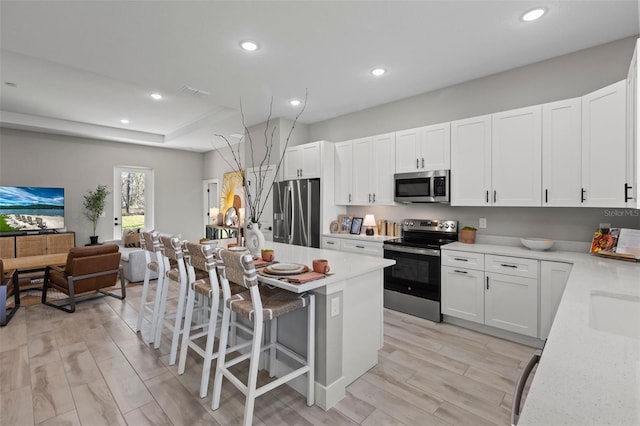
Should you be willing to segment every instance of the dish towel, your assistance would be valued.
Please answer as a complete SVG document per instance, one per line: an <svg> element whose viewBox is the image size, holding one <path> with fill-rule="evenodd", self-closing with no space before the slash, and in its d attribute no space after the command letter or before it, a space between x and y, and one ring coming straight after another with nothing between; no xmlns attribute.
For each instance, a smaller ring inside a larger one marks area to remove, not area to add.
<svg viewBox="0 0 640 426"><path fill-rule="evenodd" d="M306 273L287 277L288 281L299 284L307 283L308 282L325 278L325 275L323 274L312 271Z"/></svg>
<svg viewBox="0 0 640 426"><path fill-rule="evenodd" d="M270 261L272 262L265 261L259 258L258 259L254 259L253 262L256 269L264 268L265 267L274 264L278 263L278 261Z"/></svg>

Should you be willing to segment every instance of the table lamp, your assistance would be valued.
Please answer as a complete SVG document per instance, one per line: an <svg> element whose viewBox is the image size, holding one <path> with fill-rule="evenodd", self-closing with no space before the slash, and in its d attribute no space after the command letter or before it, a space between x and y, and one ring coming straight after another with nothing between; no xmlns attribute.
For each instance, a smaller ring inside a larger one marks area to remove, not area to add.
<svg viewBox="0 0 640 426"><path fill-rule="evenodd" d="M363 226L367 227L366 230L365 234L369 236L375 235L374 234L374 228L376 224L375 218L373 214L367 214L364 219Z"/></svg>

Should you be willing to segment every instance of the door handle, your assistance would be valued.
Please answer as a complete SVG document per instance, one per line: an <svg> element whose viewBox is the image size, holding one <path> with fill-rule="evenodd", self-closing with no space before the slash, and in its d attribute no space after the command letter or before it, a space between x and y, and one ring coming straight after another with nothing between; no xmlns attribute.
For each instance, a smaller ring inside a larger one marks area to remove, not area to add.
<svg viewBox="0 0 640 426"><path fill-rule="evenodd" d="M454 257L454 260L458 261L462 261L467 262L468 260L469 259Z"/></svg>
<svg viewBox="0 0 640 426"><path fill-rule="evenodd" d="M495 189L493 192L493 202L496 203L497 197L497 192Z"/></svg>
<svg viewBox="0 0 640 426"><path fill-rule="evenodd" d="M368 196L368 200L370 204L371 202L371 195L369 192Z"/></svg>
<svg viewBox="0 0 640 426"><path fill-rule="evenodd" d="M581 190L581 202L585 202L586 200L585 196L586 192L586 191L583 187Z"/></svg>
<svg viewBox="0 0 640 426"><path fill-rule="evenodd" d="M489 278L487 275L486 280L486 289L489 290Z"/></svg>
<svg viewBox="0 0 640 426"><path fill-rule="evenodd" d="M375 199L376 194L374 192L373 197L373 202L375 203L376 200Z"/></svg>
<svg viewBox="0 0 640 426"><path fill-rule="evenodd" d="M419 160L420 159L416 158L416 169L420 168L419 167Z"/></svg>
<svg viewBox="0 0 640 426"><path fill-rule="evenodd" d="M629 184L625 183L625 190L624 188L625 194L625 202L629 202L628 201L633 199L633 197L628 196L628 190L632 189L634 187L627 185Z"/></svg>
<svg viewBox="0 0 640 426"><path fill-rule="evenodd" d="M503 264L505 263L501 264L502 267L517 268L517 265Z"/></svg>
<svg viewBox="0 0 640 426"><path fill-rule="evenodd" d="M351 202L352 200L352 196L353 195L349 194L348 201Z"/></svg>
<svg viewBox="0 0 640 426"><path fill-rule="evenodd" d="M464 274L468 274L468 271L458 270L454 270L454 272Z"/></svg>
<svg viewBox="0 0 640 426"><path fill-rule="evenodd" d="M488 205L489 201L489 192L490 191L486 190L486 202Z"/></svg>
<svg viewBox="0 0 640 426"><path fill-rule="evenodd" d="M425 166L425 162L423 157L422 159L422 168L426 167Z"/></svg>
<svg viewBox="0 0 640 426"><path fill-rule="evenodd" d="M548 189L545 189L545 203L548 203Z"/></svg>

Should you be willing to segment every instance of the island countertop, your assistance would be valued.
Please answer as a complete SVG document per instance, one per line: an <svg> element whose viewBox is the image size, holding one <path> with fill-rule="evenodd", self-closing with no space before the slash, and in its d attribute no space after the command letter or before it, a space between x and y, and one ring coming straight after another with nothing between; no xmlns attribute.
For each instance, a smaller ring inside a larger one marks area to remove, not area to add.
<svg viewBox="0 0 640 426"><path fill-rule="evenodd" d="M640 264L568 251L532 251L522 247L503 246L488 244L472 244L454 243L442 247L447 249L569 263L573 266L540 361L536 371L519 420L519 426L542 425L640 425Z"/></svg>
<svg viewBox="0 0 640 426"><path fill-rule="evenodd" d="M266 242L263 249L274 249L275 260L282 262L303 264L312 267L313 259L327 259L331 269L329 274L326 278L302 284L296 284L279 281L278 286L294 292L303 292L330 285L334 283L346 281L351 279L395 264L394 260L337 251L270 242ZM272 281L260 276L260 280Z"/></svg>

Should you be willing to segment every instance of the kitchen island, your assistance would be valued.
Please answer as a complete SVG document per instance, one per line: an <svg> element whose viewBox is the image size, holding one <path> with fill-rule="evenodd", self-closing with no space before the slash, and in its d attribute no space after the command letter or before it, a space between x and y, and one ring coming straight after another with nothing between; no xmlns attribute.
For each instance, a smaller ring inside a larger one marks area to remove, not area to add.
<svg viewBox="0 0 640 426"><path fill-rule="evenodd" d="M281 262L294 262L311 266L313 259L328 259L331 270L327 278L298 285L287 284L302 290L314 292L316 303L316 350L315 395L316 405L328 410L345 396L345 387L378 363L378 350L383 346L383 269L394 264L393 260L357 254L267 242L264 248L274 249L275 259ZM278 339L302 354L306 354L306 312L296 311L278 320ZM289 383L300 392L305 393L305 376ZM287 360L278 358L279 369L284 373L287 369Z"/></svg>

